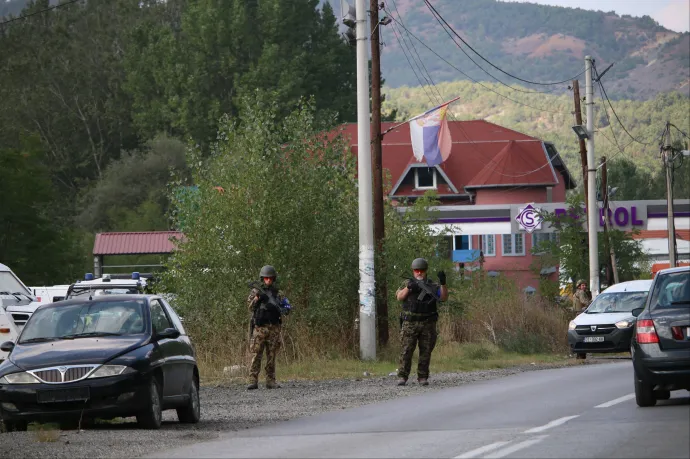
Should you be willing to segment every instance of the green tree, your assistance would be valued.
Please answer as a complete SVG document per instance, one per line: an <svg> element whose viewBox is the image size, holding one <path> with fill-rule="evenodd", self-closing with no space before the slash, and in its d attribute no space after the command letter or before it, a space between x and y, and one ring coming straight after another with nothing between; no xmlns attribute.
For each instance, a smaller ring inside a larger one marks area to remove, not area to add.
<svg viewBox="0 0 690 459"><path fill-rule="evenodd" d="M75 245L75 237L60 214L60 209L48 170L41 161L42 152L38 140L28 139L21 150L7 149L0 148L0 168L3 177L0 181L0 260L12 268L23 281L29 285L53 284L72 281L76 272Z"/></svg>

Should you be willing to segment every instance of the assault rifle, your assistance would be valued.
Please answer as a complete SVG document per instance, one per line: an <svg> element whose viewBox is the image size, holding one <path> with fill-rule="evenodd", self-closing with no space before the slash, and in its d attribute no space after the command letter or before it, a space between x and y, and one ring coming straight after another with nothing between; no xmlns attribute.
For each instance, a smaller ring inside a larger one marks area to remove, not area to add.
<svg viewBox="0 0 690 459"><path fill-rule="evenodd" d="M417 285L421 291L420 292L417 299L421 301L423 300L427 294L431 296L438 301L441 301L440 297L437 294L437 292L433 291L433 288L424 282L417 279L413 277L403 275L402 278L408 280L408 285L410 281Z"/></svg>

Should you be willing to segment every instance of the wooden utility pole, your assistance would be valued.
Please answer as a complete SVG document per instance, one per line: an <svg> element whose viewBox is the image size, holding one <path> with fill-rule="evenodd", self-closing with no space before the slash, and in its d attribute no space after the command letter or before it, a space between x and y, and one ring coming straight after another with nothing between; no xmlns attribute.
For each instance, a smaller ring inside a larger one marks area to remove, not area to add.
<svg viewBox="0 0 690 459"><path fill-rule="evenodd" d="M585 140L580 138L579 141L579 147L581 158L583 186L585 197L585 203L588 203L588 181L587 177L588 173L587 164L587 152L585 142ZM581 126L583 126L581 109L580 101L581 103L579 88L579 80L572 80L573 88L575 111L576 123Z"/></svg>
<svg viewBox="0 0 690 459"><path fill-rule="evenodd" d="M377 289L377 317L378 339L379 344L383 346L387 344L389 339L387 293L385 262L383 257L384 223L382 170L381 99L381 84L379 26L379 6L376 0L370 0L371 56L371 143L373 186L373 198L374 234L375 250L378 255L379 265L376 271L378 278L376 283Z"/></svg>
<svg viewBox="0 0 690 459"><path fill-rule="evenodd" d="M609 201L607 177L607 166L606 157L602 156L601 160L602 172L601 192L603 203L604 237L609 250L609 261L607 264L607 284L611 286L611 273L613 278L613 284L619 283L619 279L616 264L614 248L609 235L610 224L609 215L610 208Z"/></svg>

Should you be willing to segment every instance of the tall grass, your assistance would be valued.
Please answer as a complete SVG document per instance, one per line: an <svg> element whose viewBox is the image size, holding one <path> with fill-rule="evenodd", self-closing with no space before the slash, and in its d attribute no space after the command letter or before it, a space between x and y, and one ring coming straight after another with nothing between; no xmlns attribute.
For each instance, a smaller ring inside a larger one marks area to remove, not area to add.
<svg viewBox="0 0 690 459"><path fill-rule="evenodd" d="M568 319L567 312L536 297L524 295L509 279L491 278L478 274L471 280L449 279L450 299L440 307L439 328L439 346L446 359L456 361L466 359L479 361L500 358L506 355L562 354L567 351L566 330ZM306 373L315 372L321 373L316 362L322 362L334 372L334 378L346 370L341 366L327 366L325 362L340 360L356 361L358 356L359 331L354 322L349 325L335 319L331 327L311 328L308 318L300 316L299 308L294 313L285 319L282 334L282 349L278 356L278 369L290 366L295 371L302 367ZM186 317L186 326L195 343L202 373L205 379L217 380L226 377L242 377L246 375L250 357L248 351L248 316L245 324L222 321L222 316L215 316L215 322L203 314L191 314ZM378 360L395 370L399 351L398 333L400 304L394 299L395 287L392 287L390 304L390 345L380 350ZM353 363L344 365L349 370L368 366Z"/></svg>

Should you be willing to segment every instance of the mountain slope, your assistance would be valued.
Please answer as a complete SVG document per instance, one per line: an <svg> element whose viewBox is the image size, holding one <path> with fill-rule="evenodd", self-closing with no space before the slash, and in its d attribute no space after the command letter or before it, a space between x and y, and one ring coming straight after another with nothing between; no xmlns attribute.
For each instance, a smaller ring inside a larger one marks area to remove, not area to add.
<svg viewBox="0 0 690 459"><path fill-rule="evenodd" d="M432 4L457 33L488 60L507 72L527 80L549 83L568 79L583 70L585 54L593 55L600 71L615 63L606 76L608 94L615 98L650 99L660 92L677 91L690 96L690 33L681 34L666 29L647 16L639 18L607 12L490 0L433 0ZM467 58L435 18L422 0L387 0L381 16L390 14L396 21L382 27L382 69L387 82L391 87L419 85L427 81L422 76L427 69L434 83L469 79L446 63L412 36L416 36L430 48L476 81L495 81ZM462 45L466 52L492 75L509 84L521 83L497 70ZM338 12L341 0L329 0ZM565 91L567 84L554 86L555 91ZM414 63L418 55L424 66ZM407 33L401 23L412 33Z"/></svg>

